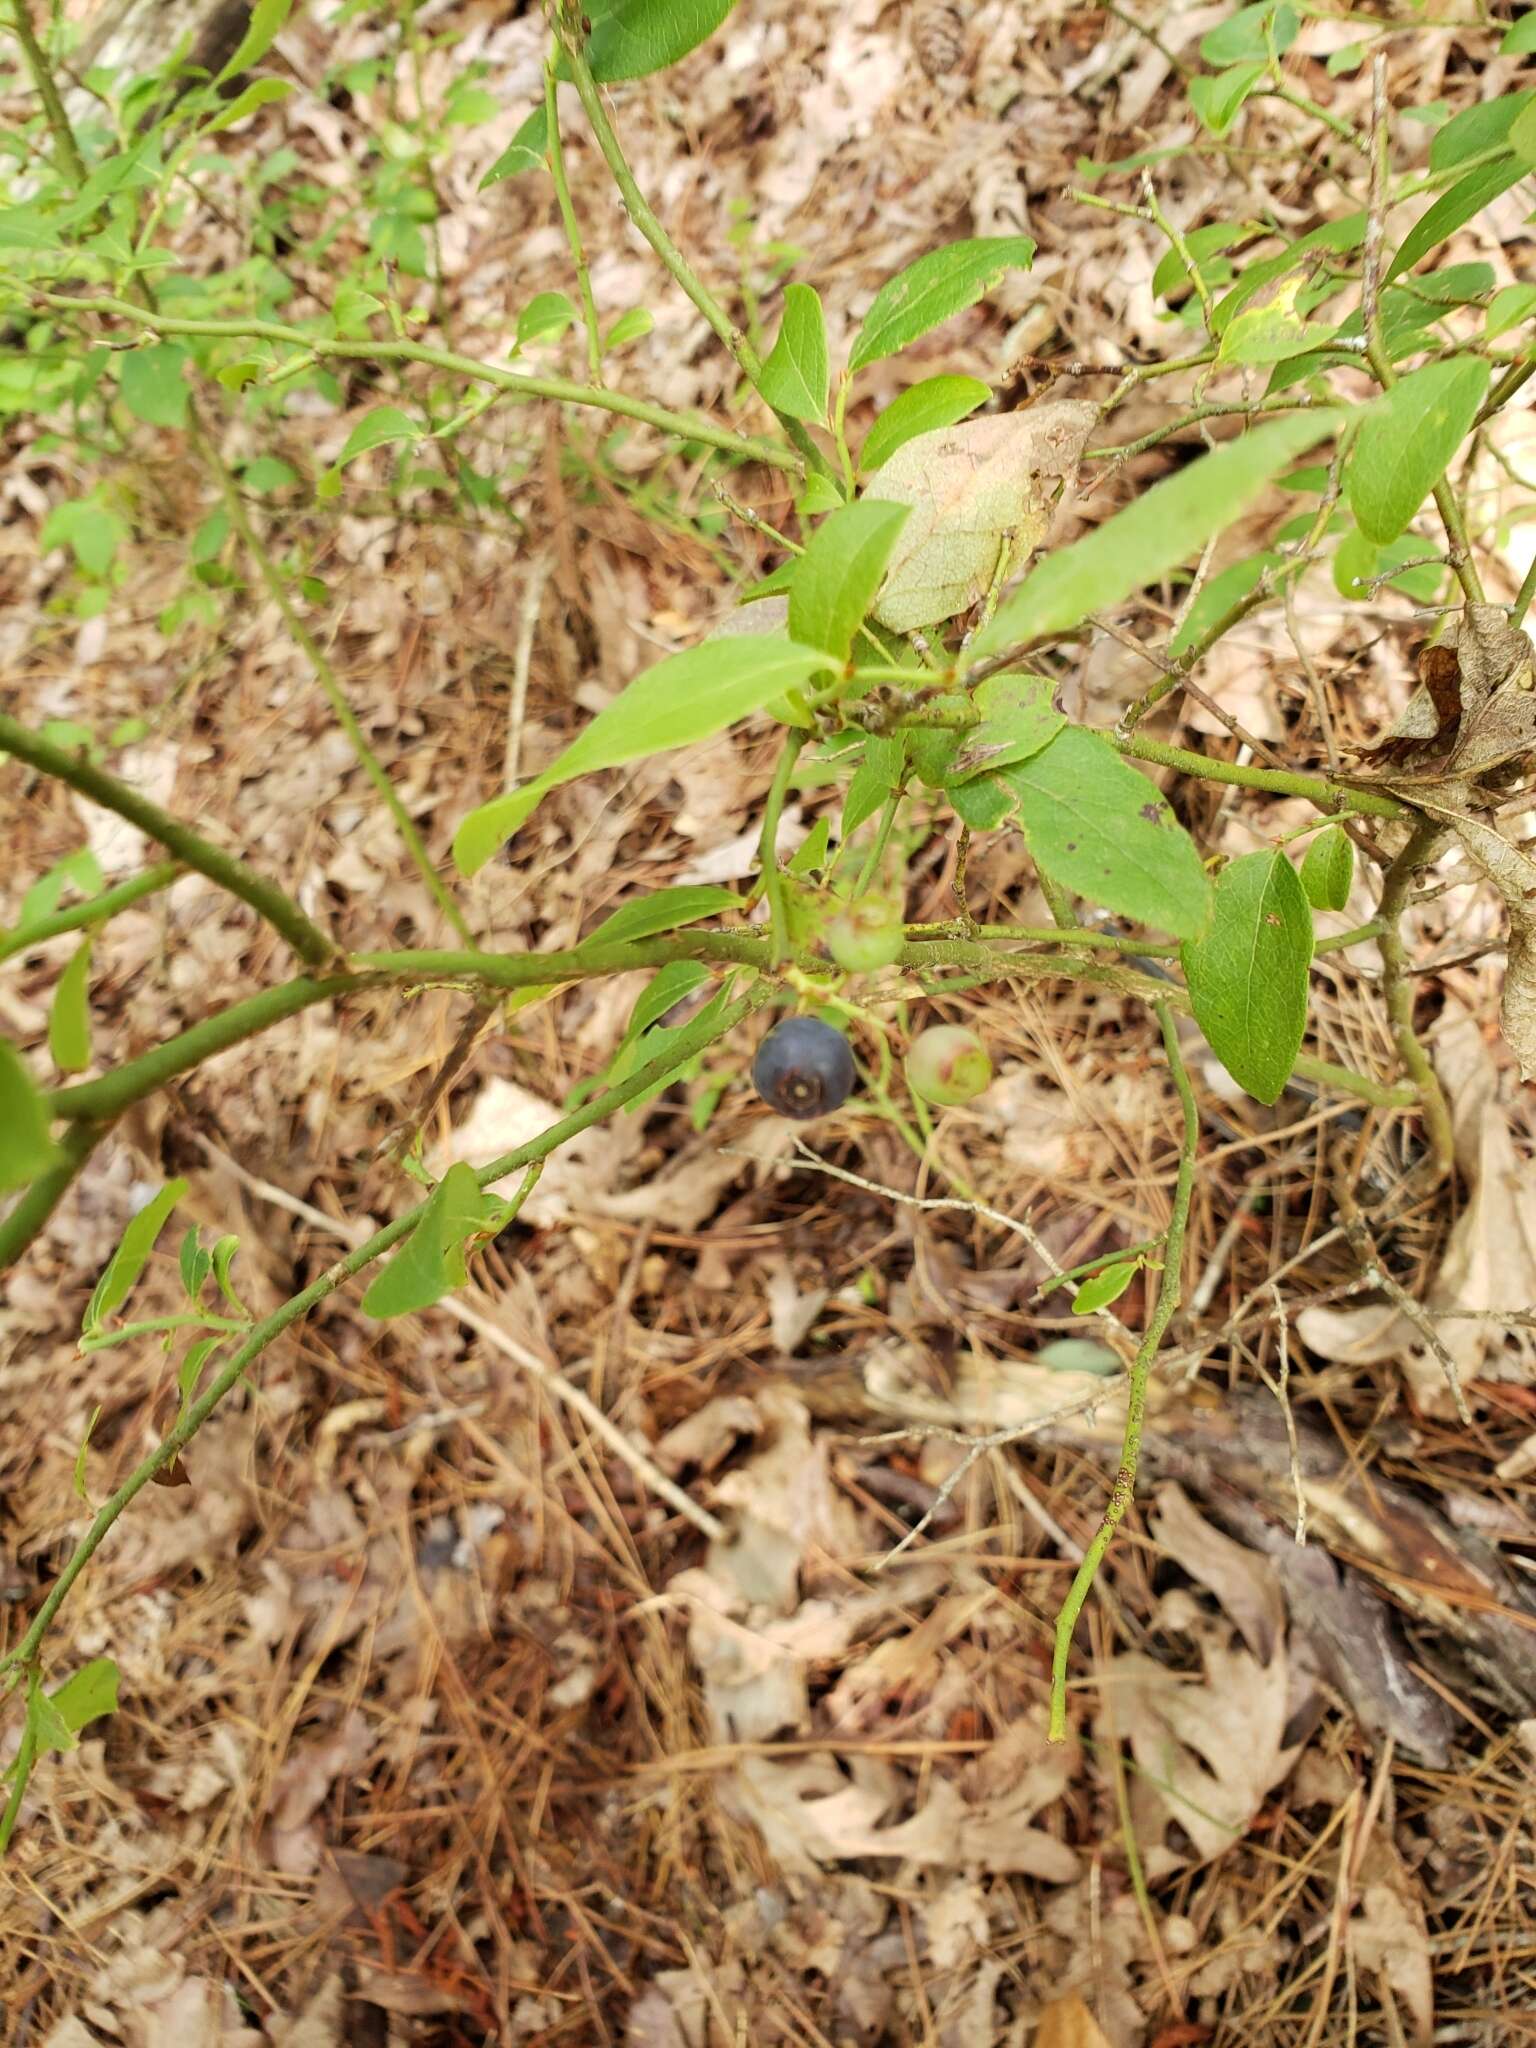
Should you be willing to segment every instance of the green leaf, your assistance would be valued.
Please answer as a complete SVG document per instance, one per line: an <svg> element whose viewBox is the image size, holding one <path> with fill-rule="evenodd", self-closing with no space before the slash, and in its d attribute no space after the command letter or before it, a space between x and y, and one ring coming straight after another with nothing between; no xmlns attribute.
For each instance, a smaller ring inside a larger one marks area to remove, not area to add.
<svg viewBox="0 0 1536 2048"><path fill-rule="evenodd" d="M1076 1315L1092 1314L1110 1305L1123 1294L1141 1269L1142 1260L1115 1261L1086 1278L1076 1290L1071 1303L1071 1312Z"/></svg>
<svg viewBox="0 0 1536 2048"><path fill-rule="evenodd" d="M56 1066L63 1072L78 1073L90 1064L91 1054L89 1003L89 977L92 942L89 933L76 949L57 981L49 1014L48 1039L50 1053Z"/></svg>
<svg viewBox="0 0 1536 2048"><path fill-rule="evenodd" d="M483 190L508 178L546 166L549 143L545 105L540 103L521 125L506 148L480 180L479 189Z"/></svg>
<svg viewBox="0 0 1536 2048"><path fill-rule="evenodd" d="M1428 365L1408 375L1373 402L1362 421L1349 461L1346 489L1349 506L1363 534L1378 543L1390 542L1406 528L1462 443L1489 387L1490 366L1486 360L1465 357Z"/></svg>
<svg viewBox="0 0 1536 2048"><path fill-rule="evenodd" d="M231 1272L233 1260L239 1248L239 1238L231 1233L219 1239L212 1252L215 1279L221 1293L238 1314L248 1318L249 1314L233 1286Z"/></svg>
<svg viewBox="0 0 1536 2048"><path fill-rule="evenodd" d="M1309 260L1317 250L1346 255L1363 243L1368 219L1363 210L1325 223L1273 256L1246 262L1236 283L1217 304L1213 319L1213 329L1219 337L1240 308L1294 268L1310 267Z"/></svg>
<svg viewBox="0 0 1536 2048"><path fill-rule="evenodd" d="M743 908L743 899L733 890L713 885L682 885L650 893L622 906L593 931L582 944L590 946L632 942Z"/></svg>
<svg viewBox="0 0 1536 2048"><path fill-rule="evenodd" d="M1525 107L1511 124L1508 138L1510 148L1528 169L1536 165L1536 105Z"/></svg>
<svg viewBox="0 0 1536 2048"><path fill-rule="evenodd" d="M200 1248L198 1228L194 1223L184 1234L179 1253L179 1268L184 1290L190 1300L195 1303L212 1268L212 1255Z"/></svg>
<svg viewBox="0 0 1536 2048"><path fill-rule="evenodd" d="M1478 167L1441 194L1413 226L1391 262L1386 282L1414 268L1422 258L1469 221L1490 202L1529 173L1529 165L1511 154Z"/></svg>
<svg viewBox="0 0 1536 2048"><path fill-rule="evenodd" d="M840 823L840 836L845 841L884 805L902 778L905 756L905 738L900 734L893 736L871 736L865 743L862 759L847 787Z"/></svg>
<svg viewBox="0 0 1536 2048"><path fill-rule="evenodd" d="M1046 874L1076 894L1140 923L1190 939L1204 929L1210 913L1211 891L1197 848L1149 778L1127 764L1101 736L1068 726L1038 755L1000 771L997 778L1017 794L1021 823L1031 855Z"/></svg>
<svg viewBox="0 0 1536 2048"><path fill-rule="evenodd" d="M1218 878L1211 926L1203 935L1186 940L1181 955L1195 1018L1219 1061L1242 1087L1264 1104L1274 1103L1290 1077L1304 1035L1313 940L1312 916L1301 882L1283 852L1249 854L1229 863Z"/></svg>
<svg viewBox="0 0 1536 2048"><path fill-rule="evenodd" d="M1353 878L1355 856L1353 844L1344 828L1336 824L1327 827L1314 838L1307 850L1300 869L1300 882L1308 901L1316 910L1341 911L1346 907Z"/></svg>
<svg viewBox="0 0 1536 2048"><path fill-rule="evenodd" d="M392 406L381 406L373 409L357 422L349 434L335 465L338 470L360 455L380 446L403 441L416 442L424 436L422 427L402 411Z"/></svg>
<svg viewBox="0 0 1536 2048"><path fill-rule="evenodd" d="M1536 285L1524 284L1504 287L1495 294L1487 309L1484 328L1484 339L1490 339L1516 325L1524 323L1536 309Z"/></svg>
<svg viewBox="0 0 1536 2048"><path fill-rule="evenodd" d="M783 314L774 346L763 365L758 384L759 394L772 409L800 421L824 423L826 419L829 372L828 346L823 308L818 293L804 284L790 284L785 289Z"/></svg>
<svg viewBox="0 0 1536 2048"><path fill-rule="evenodd" d="M1299 27L1297 15L1288 4L1275 5L1273 0L1261 0L1261 4L1244 6L1202 37L1199 48L1202 61L1215 66L1227 66L1246 59L1267 57L1271 39L1276 54L1283 54L1295 40Z"/></svg>
<svg viewBox="0 0 1536 2048"><path fill-rule="evenodd" d="M1188 230L1183 237L1184 249L1170 248L1161 256L1153 274L1152 289L1154 297L1165 298L1173 291L1191 283L1191 273L1184 254L1186 249L1202 276L1208 277L1209 271L1205 259L1219 255L1236 241L1254 235L1254 224L1236 221L1218 221Z"/></svg>
<svg viewBox="0 0 1536 2048"><path fill-rule="evenodd" d="M604 354L616 351L647 335L653 330L655 323L653 314L645 307L632 307L614 321L603 340L602 346Z"/></svg>
<svg viewBox="0 0 1536 2048"><path fill-rule="evenodd" d="M49 1702L58 1720L71 1736L92 1721L117 1710L119 1670L114 1661L106 1657L99 1657L84 1665L49 1696Z"/></svg>
<svg viewBox="0 0 1536 2048"><path fill-rule="evenodd" d="M94 1289L83 1320L82 1333L87 1335L99 1329L108 1317L126 1300L144 1269L162 1227L189 1186L184 1178L170 1180L128 1223L117 1249Z"/></svg>
<svg viewBox="0 0 1536 2048"><path fill-rule="evenodd" d="M1334 330L1328 325L1304 322L1297 308L1297 299L1307 281L1299 271L1281 281L1267 300L1250 303L1234 316L1222 336L1216 361L1222 364L1262 365L1276 363L1315 347L1332 337Z"/></svg>
<svg viewBox="0 0 1536 2048"><path fill-rule="evenodd" d="M1053 686L1048 679L1030 674L1005 672L987 679L975 691L972 699L981 721L963 734L962 743L945 779L950 783L962 782L979 773L997 771L1041 752L1068 723L1064 715L1052 706Z"/></svg>
<svg viewBox="0 0 1536 2048"><path fill-rule="evenodd" d="M708 969L702 962L676 961L668 963L658 970L637 999L627 1024L621 1051L636 1040L710 978ZM613 1080L621 1079L623 1075L614 1073Z"/></svg>
<svg viewBox="0 0 1536 2048"><path fill-rule="evenodd" d="M1499 55L1524 55L1536 53L1536 8L1519 16L1509 28L1499 46Z"/></svg>
<svg viewBox="0 0 1536 2048"><path fill-rule="evenodd" d="M1305 450L1336 430L1339 413L1320 410L1268 423L1202 457L1157 484L1082 539L1045 557L972 644L974 654L1072 628L1092 612L1107 610L1200 552L1206 541L1238 517L1271 480Z"/></svg>
<svg viewBox="0 0 1536 2048"><path fill-rule="evenodd" d="M289 97L295 87L290 79L263 78L254 81L204 127L201 134L210 135L229 128L266 105L276 103Z"/></svg>
<svg viewBox="0 0 1536 2048"><path fill-rule="evenodd" d="M293 0L255 0L245 32L231 57L213 82L220 86L238 75L264 56L282 29L292 9Z"/></svg>
<svg viewBox="0 0 1536 2048"><path fill-rule="evenodd" d="M39 543L45 552L50 547L69 547L87 575L107 575L127 528L119 516L92 498L73 498L60 506L55 506L44 521Z"/></svg>
<svg viewBox="0 0 1536 2048"><path fill-rule="evenodd" d="M866 498L840 507L819 524L795 569L790 588L788 623L791 639L804 646L823 648L840 662L849 659L854 636L880 588L893 547L910 514L910 506Z"/></svg>
<svg viewBox="0 0 1536 2048"><path fill-rule="evenodd" d="M925 432L938 431L966 417L991 397L991 387L973 377L944 375L927 378L898 395L874 421L861 448L858 467L866 474L879 469L904 443Z"/></svg>
<svg viewBox="0 0 1536 2048"><path fill-rule="evenodd" d="M183 372L190 358L188 350L175 342L162 342L130 350L119 359L119 391L125 405L136 418L151 425L179 428L186 423L190 396Z"/></svg>
<svg viewBox="0 0 1536 2048"><path fill-rule="evenodd" d="M177 1422L182 1419L193 1402L204 1365L209 1357L225 1341L221 1335L197 1340L190 1345L178 1373L178 1388L180 1400Z"/></svg>
<svg viewBox="0 0 1536 2048"><path fill-rule="evenodd" d="M644 77L676 63L715 32L731 12L736 0L589 0L584 12L591 24L586 53L594 78L602 83ZM557 75L570 77L563 58Z"/></svg>
<svg viewBox="0 0 1536 2048"><path fill-rule="evenodd" d="M575 777L706 739L805 683L810 676L835 666L826 653L767 636L729 636L709 641L663 661L641 674L581 731L576 740L534 780L475 809L459 825L452 844L459 872L472 876L522 824L550 789Z"/></svg>
<svg viewBox="0 0 1536 2048"><path fill-rule="evenodd" d="M787 863L787 872L798 877L821 872L826 867L830 840L830 817L823 812L815 820L805 840Z"/></svg>
<svg viewBox="0 0 1536 2048"><path fill-rule="evenodd" d="M957 241L928 253L886 282L877 294L863 322L849 360L850 373L894 353L979 300L1008 270L1029 268L1037 246L1031 238L1017 235Z"/></svg>
<svg viewBox="0 0 1536 2048"><path fill-rule="evenodd" d="M1175 661L1204 636L1230 608L1249 594L1269 570L1279 566L1283 558L1273 551L1264 551L1229 566L1202 585L1167 649L1168 658Z"/></svg>
<svg viewBox="0 0 1536 2048"><path fill-rule="evenodd" d="M72 886L83 896L95 894L103 888L103 877L98 860L89 847L82 847L64 857L28 888L22 902L17 924L8 937L19 938L34 925L50 917L59 906L67 889Z"/></svg>
<svg viewBox="0 0 1536 2048"><path fill-rule="evenodd" d="M966 781L947 785L950 804L961 823L976 833L996 830L1016 808L1017 794L996 775L984 773Z"/></svg>
<svg viewBox="0 0 1536 2048"><path fill-rule="evenodd" d="M247 489L259 494L263 494L297 483L299 479L296 471L282 459L271 456L260 456L246 464L241 471L241 481Z"/></svg>
<svg viewBox="0 0 1536 2048"><path fill-rule="evenodd" d="M1213 77L1197 76L1189 80L1187 90L1190 103L1203 125L1216 137L1224 136L1231 127L1246 100L1270 68L1265 60L1257 59L1234 65Z"/></svg>
<svg viewBox="0 0 1536 2048"><path fill-rule="evenodd" d="M450 1167L434 1190L413 1233L371 1283L362 1302L363 1313L384 1320L426 1308L465 1282L467 1273L466 1242L491 1224L501 1205L480 1190L472 1168L461 1162Z"/></svg>
<svg viewBox="0 0 1536 2048"><path fill-rule="evenodd" d="M1448 170L1469 158L1505 142L1516 119L1536 97L1536 93L1524 91L1477 103L1463 109L1437 130L1430 143L1429 166L1433 172Z"/></svg>
<svg viewBox="0 0 1536 2048"><path fill-rule="evenodd" d="M45 1104L13 1044L0 1038L0 1193L22 1188L60 1163L64 1156L49 1136L49 1119Z"/></svg>
<svg viewBox="0 0 1536 2048"><path fill-rule="evenodd" d="M1435 603L1442 589L1448 564L1423 561L1428 543L1409 533L1380 547L1351 525L1341 538L1332 562L1332 581L1342 596L1354 602L1373 601L1377 594L1377 578L1421 604ZM1419 564L1411 569L1402 566L1410 562Z"/></svg>
<svg viewBox="0 0 1536 2048"><path fill-rule="evenodd" d="M557 291L538 293L522 311L518 318L516 336L518 346L522 347L535 340L557 337L576 324L580 317L577 308L565 293Z"/></svg>

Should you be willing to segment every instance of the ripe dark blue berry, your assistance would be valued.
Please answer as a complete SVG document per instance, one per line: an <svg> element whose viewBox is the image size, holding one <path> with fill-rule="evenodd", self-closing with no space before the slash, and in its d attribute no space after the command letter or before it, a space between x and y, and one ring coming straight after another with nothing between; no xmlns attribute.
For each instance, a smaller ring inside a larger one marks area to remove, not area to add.
<svg viewBox="0 0 1536 2048"><path fill-rule="evenodd" d="M753 1061L753 1082L764 1101L778 1113L797 1120L808 1120L837 1109L852 1091L856 1078L853 1056L846 1039L836 1029L813 1017L792 1017L778 1024L763 1040Z"/></svg>

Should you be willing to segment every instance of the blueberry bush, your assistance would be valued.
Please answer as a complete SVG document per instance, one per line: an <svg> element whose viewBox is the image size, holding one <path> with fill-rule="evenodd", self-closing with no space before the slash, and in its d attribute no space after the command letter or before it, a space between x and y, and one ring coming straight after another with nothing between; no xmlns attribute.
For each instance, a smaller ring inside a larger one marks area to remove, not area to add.
<svg viewBox="0 0 1536 2048"><path fill-rule="evenodd" d="M133 732L49 723L7 697L0 738L14 775L53 779L147 833L161 858L109 889L84 848L31 882L0 959L78 933L51 1000L49 1072L0 1041L0 1267L20 1259L116 1121L213 1055L363 989L452 986L484 1006L642 967L654 977L602 1082L531 1143L433 1182L416 1154L400 1160L422 1197L265 1317L242 1306L236 1239L180 1235L181 1314L135 1321L131 1296L186 1187L172 1180L134 1218L84 1313L84 1349L163 1343L177 1354L181 1410L150 1456L102 1503L4 1667L24 1725L0 1832L9 1841L33 1762L115 1704L111 1661L48 1674L48 1630L105 1535L298 1319L365 1274L364 1313L392 1318L440 1301L512 1218L548 1156L591 1125L701 1072L712 1050L758 1041L751 1079L777 1113L886 1117L922 1153L935 1109L972 1100L992 1070L964 1006L979 985L1084 982L1144 1003L1157 1021L1180 1109L1170 1220L1153 1242L1077 1275L1079 1312L1105 1307L1139 1271L1157 1277L1126 1374L1125 1452L1098 1531L1061 1611L1051 1725L1063 1733L1073 1625L1134 1489L1148 1374L1177 1305L1200 1122L1176 1027L1191 1016L1236 1086L1268 1105L1297 1084L1410 1122L1427 1191L1454 1173L1449 1112L1419 1032L1400 920L1430 866L1452 847L1508 911L1504 1031L1527 1077L1536 1074L1536 860L1499 814L1519 793L1536 725L1527 582L1508 603L1484 587L1488 533L1465 488L1467 452L1531 377L1536 285L1499 286L1489 265L1444 261L1448 239L1536 170L1536 98L1527 90L1473 106L1437 127L1424 169L1396 169L1377 22L1338 61L1374 71L1370 126L1323 117L1356 207L1297 238L1273 217L1172 224L1151 162L1097 166L1082 201L1156 226L1168 244L1152 286L1186 344L1168 359L1069 376L1012 410L978 379L941 373L913 383L859 435L860 376L969 309L1034 255L1025 234L949 242L885 282L837 361L816 290L774 272L778 317L714 294L635 182L605 87L669 66L717 30L733 0L551 0L545 93L486 177L544 179L571 246L571 291L532 300L498 361L458 354L441 324L436 154L443 127L502 111L470 71L435 125L401 118L354 195L309 191L279 151L253 171L244 257L201 275L178 265L168 232L229 168L220 142L296 89L271 54L292 0L257 0L242 42L216 76L171 51L145 75L69 77L69 29L12 0L5 25L36 113L0 161L0 406L66 445L129 447L143 429L176 433L214 502L160 626L169 637L245 589L276 605L430 894L451 944L346 951L276 874L151 801L112 770ZM377 396L331 467L303 482L306 522L340 513L353 460L388 448L399 482L495 510L499 480L474 464L470 430L495 409L539 402L647 425L740 496L767 471L792 484L797 523L730 629L645 668L529 780L464 792L447 873L433 861L308 622L327 594L299 522L280 509L300 479L273 456L235 457L299 390L335 401L364 370ZM470 883L559 785L705 740L745 720L779 732L777 767L761 794L761 865L751 892L692 885L637 896L570 951L508 954L477 942ZM1361 759L1341 759L1323 715L1302 716L1277 751L1236 726L1198 752L1148 730L1240 621L1290 604L1302 573L1324 561L1344 599L1392 586L1423 609L1422 684L1399 728ZM293 973L91 1078L91 942L107 920L195 870L262 918L292 954ZM562 156L561 122L579 107L631 222L707 324L739 381L719 416L676 412L624 387L623 346L647 328L644 308L600 321ZM1318 915L1345 906L1360 862L1377 877L1374 914L1325 946L1377 945L1395 1072L1354 1072L1321 1037L1309 1001ZM1299 98L1286 59L1304 4L1260 0L1207 34L1186 91L1203 130L1224 137L1254 97ZM73 615L86 620L109 601L134 507L102 482L49 511L44 542L71 551ZM1152 680L1111 728L1074 723L1058 705L1076 650L1099 630L1134 638ZM1230 859L1196 841L1186 792L1204 782L1310 808L1310 822ZM1019 837L1055 921L985 925L966 906L968 851L997 834ZM342 205L364 209L368 255L320 309L293 289L277 256L283 236L323 247ZM955 914L939 924L906 921L905 854L934 830L954 836ZM785 863L776 852L785 799L809 771L841 789L840 810ZM1154 376L1185 394L1165 425L1135 441L1116 436L1119 408ZM585 376L546 375L520 350L565 329L581 334ZM1106 514L1103 496L1128 464L1167 443L1178 459ZM1211 573L1222 536L1277 498L1261 548ZM1093 489L1093 518L1062 542L1063 503ZM1507 32L1514 50L1536 48L1528 14ZM485 1190L521 1174L510 1201Z"/></svg>

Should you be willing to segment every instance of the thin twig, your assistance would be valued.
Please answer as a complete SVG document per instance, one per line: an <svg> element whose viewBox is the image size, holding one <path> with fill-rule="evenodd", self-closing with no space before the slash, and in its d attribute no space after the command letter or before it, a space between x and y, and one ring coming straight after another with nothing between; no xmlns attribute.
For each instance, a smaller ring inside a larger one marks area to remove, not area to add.
<svg viewBox="0 0 1536 2048"><path fill-rule="evenodd" d="M1278 1284L1270 1283L1278 1335L1279 1357L1278 1376L1272 1378L1260 1362L1256 1366L1266 1387L1275 1397L1282 1412L1288 1441L1290 1470L1296 1507L1294 1539L1299 1547L1306 1542L1307 1505L1301 1469L1299 1438L1289 1392L1290 1364L1288 1318Z"/></svg>
<svg viewBox="0 0 1536 2048"><path fill-rule="evenodd" d="M1134 1493L1151 1365L1180 1301L1182 1254L1193 1194L1199 1127L1198 1110L1179 1044L1173 1013L1165 1002L1154 1005L1182 1112L1183 1134L1157 1297L1130 1371L1128 1399L1120 1466L1103 1515L1057 1618L1053 1657L1049 1739L1063 1741L1067 1732L1066 1702L1067 1670L1075 1624L1115 1531L1130 1506Z"/></svg>
<svg viewBox="0 0 1536 2048"><path fill-rule="evenodd" d="M1336 1179L1335 1196L1341 1221L1361 1266L1362 1275L1367 1284L1382 1291L1414 1327L1439 1364L1450 1389L1458 1419L1467 1426L1472 1420L1463 1389L1458 1364L1435 1330L1424 1309L1385 1267L1374 1237L1356 1201L1346 1173Z"/></svg>

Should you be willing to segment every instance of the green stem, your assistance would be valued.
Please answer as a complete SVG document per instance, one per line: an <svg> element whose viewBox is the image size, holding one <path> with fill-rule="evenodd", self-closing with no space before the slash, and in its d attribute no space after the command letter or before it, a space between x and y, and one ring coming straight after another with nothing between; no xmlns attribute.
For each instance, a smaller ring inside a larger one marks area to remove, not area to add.
<svg viewBox="0 0 1536 2048"><path fill-rule="evenodd" d="M602 387L601 345L597 313L581 231L569 188L559 124L555 65L552 57L545 65L545 105L548 157L558 205L572 257L583 309L590 380L594 387Z"/></svg>
<svg viewBox="0 0 1536 2048"><path fill-rule="evenodd" d="M1305 798L1330 816L1356 814L1397 819L1408 815L1406 806L1384 793L1337 786L1322 777L1220 761L1132 734L1113 734L1108 736L1121 753L1204 779Z"/></svg>
<svg viewBox="0 0 1536 2048"><path fill-rule="evenodd" d="M58 1090L45 1097L51 1115L73 1120L111 1117L207 1059L322 1001L389 985L404 987L455 984L512 989L547 986L690 959L762 968L768 964L768 941L759 934L683 934L629 943L572 949L562 953L513 955L431 950L354 955L353 971L322 978L302 976L231 1005L104 1076Z"/></svg>
<svg viewBox="0 0 1536 2048"><path fill-rule="evenodd" d="M799 474L803 466L801 459L776 442L735 433L704 418L678 413L642 400L567 379L526 375L426 344L395 340L321 338L272 321L194 319L153 312L132 302L111 297L82 298L28 287L25 295L30 302L77 314L88 313L132 321L145 331L168 336L266 340L309 353L315 360L408 361L492 385L510 396L584 405L629 418L680 438L711 446L740 459Z"/></svg>
<svg viewBox="0 0 1536 2048"><path fill-rule="evenodd" d="M36 1758L38 1735L29 1713L17 1754L11 1765L12 1782L4 1813L0 1817L0 1856L4 1855L11 1840Z"/></svg>
<svg viewBox="0 0 1536 2048"><path fill-rule="evenodd" d="M555 33L561 44L588 123L621 196L628 217L734 359L759 396L762 363L752 345L687 261L647 202L624 155L577 34L566 16L566 0L557 0L553 10ZM832 467L802 422L769 406L808 468L831 475Z"/></svg>
<svg viewBox="0 0 1536 2048"><path fill-rule="evenodd" d="M55 937L102 923L147 896L166 888L184 871L179 863L166 861L79 904L53 914L0 937L0 962L32 949Z"/></svg>
<svg viewBox="0 0 1536 2048"><path fill-rule="evenodd" d="M88 174L47 58L37 39L31 16L30 0L12 0L13 25L33 84L42 102L45 114L67 181L77 188L85 182Z"/></svg>
<svg viewBox="0 0 1536 2048"><path fill-rule="evenodd" d="M31 1182L0 1221L0 1274L10 1269L40 1233L110 1126L105 1122L81 1122L66 1133L60 1144L60 1163Z"/></svg>
<svg viewBox="0 0 1536 2048"><path fill-rule="evenodd" d="M256 1325L203 1395L191 1405L156 1448L102 1505L50 1590L21 1641L0 1665L27 1668L36 1662L41 1643L70 1590L115 1523L137 1495L184 1450L218 1406L241 1381L252 1363L289 1327L416 1228L426 1204L422 1203L384 1227ZM678 1072L687 1062L734 1028L769 996L766 986L734 1001L714 1020L685 1028L667 1051L532 1140L477 1170L476 1179L482 1188L545 1159L559 1147Z"/></svg>
<svg viewBox="0 0 1536 2048"><path fill-rule="evenodd" d="M1127 1410L1119 1469L1101 1522L1091 1541L1058 1616L1053 1657L1049 1738L1061 1742L1067 1734L1066 1703L1067 1669L1076 1622L1115 1531L1133 1499L1145 1415L1146 1393L1151 1365L1180 1301L1183 1246L1193 1194L1199 1124L1197 1107L1179 1046L1173 1017L1166 1002L1154 1005L1183 1115L1183 1137L1156 1301L1129 1373Z"/></svg>
<svg viewBox="0 0 1536 2048"><path fill-rule="evenodd" d="M198 438L219 486L229 519L294 641L307 659L335 716L370 782L388 809L408 853L440 911L467 946L475 943L468 922L436 869L415 824L351 708L331 664L295 609L284 581L250 519L235 480L212 440L200 434Z"/></svg>
<svg viewBox="0 0 1536 2048"><path fill-rule="evenodd" d="M863 862L855 888L855 899L861 898L872 885L884 860L900 808L903 791L892 791L884 803L874 838Z"/></svg>
<svg viewBox="0 0 1536 2048"><path fill-rule="evenodd" d="M1450 1110L1428 1054L1412 1024L1414 995L1401 922L1414 879L1422 869L1443 828L1430 819L1418 824L1385 875L1379 909L1383 999L1399 1057L1418 1094L1437 1178L1448 1178L1454 1167L1454 1135Z"/></svg>
<svg viewBox="0 0 1536 2048"><path fill-rule="evenodd" d="M320 966L335 957L337 947L285 893L249 869L236 857L218 849L136 791L92 763L28 730L8 715L0 711L0 753L10 753L138 827L186 867L201 873L246 903L271 925L307 965Z"/></svg>
<svg viewBox="0 0 1536 2048"><path fill-rule="evenodd" d="M1525 574L1510 612L1510 622L1513 627L1520 626L1536 592L1536 556Z"/></svg>
<svg viewBox="0 0 1536 2048"><path fill-rule="evenodd" d="M788 957L791 947L782 876L777 853L777 838L784 805L798 757L810 735L799 728L792 727L787 730L766 800L759 843L759 859L761 879L770 914L770 965L777 967Z"/></svg>

